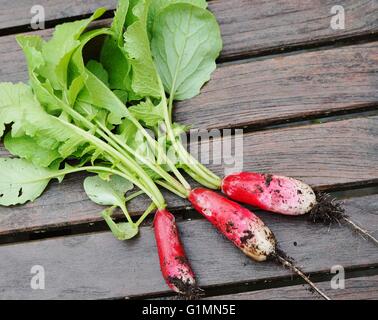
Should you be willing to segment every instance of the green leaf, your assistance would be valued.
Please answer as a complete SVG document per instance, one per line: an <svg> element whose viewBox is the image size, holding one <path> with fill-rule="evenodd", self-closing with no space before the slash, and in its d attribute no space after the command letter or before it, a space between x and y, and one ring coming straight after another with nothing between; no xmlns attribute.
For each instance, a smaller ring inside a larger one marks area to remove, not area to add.
<svg viewBox="0 0 378 320"><path fill-rule="evenodd" d="M5 124L9 124L13 122L13 130L15 133L21 130L22 124L23 113L25 108L27 108L35 103L34 98L31 93L30 87L26 85L21 83L17 84L7 83L0 83L0 137L4 134Z"/></svg>
<svg viewBox="0 0 378 320"><path fill-rule="evenodd" d="M58 170L54 170L52 169L39 167L25 160L19 159L0 158L0 205L7 206L19 204L22 204L28 201L33 201L41 195L52 178L51 177L58 174Z"/></svg>
<svg viewBox="0 0 378 320"><path fill-rule="evenodd" d="M128 100L128 96L129 98L128 92L124 90L114 90L113 92L123 104L127 104L126 103Z"/></svg>
<svg viewBox="0 0 378 320"><path fill-rule="evenodd" d="M39 74L50 80L54 89L64 89L67 85L67 73L68 65L74 50L80 46L80 42L79 39L81 35L91 22L103 15L107 10L104 8L98 8L90 18L86 19L58 25L55 29L52 39L49 41L44 43L42 47L42 53L45 63L46 64L39 69Z"/></svg>
<svg viewBox="0 0 378 320"><path fill-rule="evenodd" d="M132 106L128 108L131 114L138 120L143 122L147 127L152 128L156 126L160 123L164 121L164 107L161 103L157 106L156 106L149 100L139 103L138 105Z"/></svg>
<svg viewBox="0 0 378 320"><path fill-rule="evenodd" d="M112 124L120 124L123 118L127 116L128 112L126 107L101 79L84 67L84 64L82 51L85 45L91 40L99 35L108 34L110 30L104 29L99 29L88 32L81 37L81 44L73 54L71 62L72 69L76 69L77 76L80 77L85 73L85 86L76 99L79 101L109 111L109 115L106 119ZM88 115L84 114L82 115L86 116Z"/></svg>
<svg viewBox="0 0 378 320"><path fill-rule="evenodd" d="M115 15L111 26L111 30L114 32L115 36L114 38L116 38L119 46L123 46L123 37L126 21L127 14L129 9L129 0L119 0L117 8L115 12Z"/></svg>
<svg viewBox="0 0 378 320"><path fill-rule="evenodd" d="M186 3L194 5L204 9L206 9L208 5L206 0L153 0L151 4L148 16L148 22L149 32L152 32L153 23L156 16L160 11L166 7L171 4L180 3Z"/></svg>
<svg viewBox="0 0 378 320"><path fill-rule="evenodd" d="M58 159L62 158L57 149L45 148L39 145L37 141L31 137L27 136L16 137L12 137L11 133L9 133L5 136L4 143L5 147L11 154L27 160L31 162L36 166L47 167L51 165L51 163Z"/></svg>
<svg viewBox="0 0 378 320"><path fill-rule="evenodd" d="M125 143L131 146L134 141L135 141L135 137L138 131L138 128L130 120L126 118L122 122L118 127L118 134L117 136Z"/></svg>
<svg viewBox="0 0 378 320"><path fill-rule="evenodd" d="M113 124L120 124L123 118L128 117L128 111L126 107L112 91L99 79L89 71L87 71L87 79L85 83L86 89L78 98L80 102L81 101L98 107L109 111L108 121Z"/></svg>
<svg viewBox="0 0 378 320"><path fill-rule="evenodd" d="M133 189L133 184L129 181L121 177L117 176L112 176L109 181L103 181L100 177L96 176L92 176L85 179L84 184L84 188L89 198L94 202L101 205L109 205L123 207L125 202L125 193Z"/></svg>
<svg viewBox="0 0 378 320"><path fill-rule="evenodd" d="M125 240L129 240L135 237L139 232L139 228L134 224L126 223L118 223L117 225L119 229L122 233L121 236L118 237L118 240L125 241Z"/></svg>
<svg viewBox="0 0 378 320"><path fill-rule="evenodd" d="M132 88L134 92L142 96L160 97L159 77L156 71L154 63L152 58L147 28L147 22L148 12L151 0L141 0L133 9L133 14L136 20L135 22L128 27L125 36L125 49L129 57L132 68Z"/></svg>
<svg viewBox="0 0 378 320"><path fill-rule="evenodd" d="M218 24L214 16L208 11L193 5L182 3L177 3L165 7L155 18L153 30L153 37L151 41L151 46L155 62L166 91L177 100L183 100L191 98L199 94L201 88L210 78L211 73L215 70L216 66L215 61L219 54L222 48L222 42Z"/></svg>
<svg viewBox="0 0 378 320"><path fill-rule="evenodd" d="M131 90L131 66L126 56L123 47L121 49L119 46L116 38L108 37L105 41L101 51L101 55L100 60L104 67L108 73L109 77L109 87L112 89L127 90Z"/></svg>
<svg viewBox="0 0 378 320"><path fill-rule="evenodd" d="M111 27L113 35L107 37L104 42L101 52L100 60L107 71L109 75L109 87L114 90L131 91L131 74L130 76L131 66L126 56L126 52L124 50L124 32L126 25L126 20L129 9L129 0L120 0Z"/></svg>
<svg viewBox="0 0 378 320"><path fill-rule="evenodd" d="M128 223L120 223L116 224L112 219L111 216L113 213L115 208L111 207L103 211L101 214L110 228L114 236L119 240L123 241L128 240L134 237L138 234L139 230L138 226L134 224Z"/></svg>
<svg viewBox="0 0 378 320"><path fill-rule="evenodd" d="M93 74L107 86L109 86L108 77L109 79L107 71L105 70L102 64L94 60L90 60L87 64L86 66L89 71Z"/></svg>
<svg viewBox="0 0 378 320"><path fill-rule="evenodd" d="M46 79L38 74L38 71L45 63L44 59L42 55L41 49L43 42L41 38L34 36L25 36L21 35L16 37L18 42L24 53L26 57L28 63L29 75L29 81L32 88L39 102L44 105L49 112L55 112L61 110L62 106L61 105L62 101L56 96L53 88L49 79ZM70 92L69 96L72 96L74 92ZM77 91L76 89L72 91Z"/></svg>

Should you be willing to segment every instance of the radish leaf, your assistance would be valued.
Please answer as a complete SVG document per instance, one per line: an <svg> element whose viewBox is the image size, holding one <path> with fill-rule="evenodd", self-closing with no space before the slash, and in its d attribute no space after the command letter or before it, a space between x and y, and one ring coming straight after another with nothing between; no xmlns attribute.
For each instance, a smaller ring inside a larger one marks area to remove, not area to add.
<svg viewBox="0 0 378 320"><path fill-rule="evenodd" d="M102 64L95 60L91 60L87 63L86 68L94 75L106 85L109 86L109 79L107 71L106 71L102 65Z"/></svg>
<svg viewBox="0 0 378 320"><path fill-rule="evenodd" d="M4 144L7 150L12 154L18 156L22 158L31 161L35 165L43 167L47 167L51 165L51 163L62 157L61 156L57 149L47 148L42 146L37 143L36 139L28 136L12 137L11 133L8 133L4 139Z"/></svg>
<svg viewBox="0 0 378 320"><path fill-rule="evenodd" d="M39 167L25 160L20 159L0 158L0 205L9 206L11 205L22 204L28 201L33 201L42 194L51 179L59 174L59 171L52 169Z"/></svg>
<svg viewBox="0 0 378 320"><path fill-rule="evenodd" d="M150 7L149 14L149 23L148 21L149 27L149 31L151 32L152 31L153 21L158 13L163 9L169 5L171 4L180 3L186 3L194 5L204 9L206 9L208 5L206 0L153 0Z"/></svg>
<svg viewBox="0 0 378 320"><path fill-rule="evenodd" d="M103 181L100 177L96 176L87 177L84 182L84 188L89 198L94 202L101 205L109 205L114 206L123 207L125 202L125 193L133 189L133 184L127 180L121 177L117 176L112 176L109 181Z"/></svg>
<svg viewBox="0 0 378 320"><path fill-rule="evenodd" d="M117 239L122 241L131 239L137 235L139 231L139 229L137 225L132 223L120 223L116 224L112 219L111 216L114 211L115 207L111 207L103 211L101 214L104 219L108 225L113 234Z"/></svg>
<svg viewBox="0 0 378 320"><path fill-rule="evenodd" d="M129 107L129 110L133 116L137 119L141 121L148 127L152 128L156 126L161 122L164 121L164 106L160 104L156 106L149 100L145 101L142 101L137 105Z"/></svg>
<svg viewBox="0 0 378 320"><path fill-rule="evenodd" d="M132 88L136 93L142 96L160 97L159 77L156 71L154 63L152 58L149 39L147 29L147 19L149 7L151 3L151 0L140 0L138 4L136 4L132 11L136 21L128 27L125 33L125 49L129 57L133 69Z"/></svg>
<svg viewBox="0 0 378 320"><path fill-rule="evenodd" d="M182 3L177 3L165 7L155 18L151 46L157 67L166 91L176 100L182 100L191 98L199 94L201 88L210 78L211 73L215 70L216 66L215 61L219 54L222 48L222 44L219 27L214 16L208 11L193 5Z"/></svg>

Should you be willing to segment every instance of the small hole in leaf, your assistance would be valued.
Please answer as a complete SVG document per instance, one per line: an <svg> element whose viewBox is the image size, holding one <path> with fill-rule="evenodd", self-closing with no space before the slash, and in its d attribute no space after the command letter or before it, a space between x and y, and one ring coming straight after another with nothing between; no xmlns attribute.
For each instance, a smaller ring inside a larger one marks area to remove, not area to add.
<svg viewBox="0 0 378 320"><path fill-rule="evenodd" d="M2 198L4 195L5 194L0 194L0 198Z"/></svg>
<svg viewBox="0 0 378 320"><path fill-rule="evenodd" d="M21 187L19 190L18 197L20 198L21 197L23 193L23 189Z"/></svg>
<svg viewBox="0 0 378 320"><path fill-rule="evenodd" d="M293 245L296 246L297 246L297 242L294 242Z"/></svg>

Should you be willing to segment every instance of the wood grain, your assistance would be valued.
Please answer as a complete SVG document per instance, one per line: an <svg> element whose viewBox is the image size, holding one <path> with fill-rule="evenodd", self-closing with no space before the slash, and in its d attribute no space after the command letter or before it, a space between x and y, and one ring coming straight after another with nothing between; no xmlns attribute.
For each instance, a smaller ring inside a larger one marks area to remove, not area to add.
<svg viewBox="0 0 378 320"><path fill-rule="evenodd" d="M196 98L178 104L174 111L176 120L184 123L191 124L193 128L216 128L250 126L264 126L293 119L312 117L329 113L352 110L368 106L373 107L377 105L378 99L378 41L368 44L349 46L336 49L317 51L277 57L260 61L252 61L229 65L222 65L214 74L211 81L202 89L202 93ZM25 81L27 77L25 64L21 52L17 51L10 54L6 46L0 45L0 61L2 65L0 72L0 81ZM15 39L8 38L9 42Z"/></svg>
<svg viewBox="0 0 378 320"><path fill-rule="evenodd" d="M160 274L153 233L151 227L143 227L139 237L129 242L118 242L109 232L59 238L9 245L0 246L0 299L85 299L136 296L167 292L167 288ZM329 228L311 224L305 221L271 214L261 214L262 218L273 230L280 242L282 248L307 272L328 272L333 265L341 265L346 268L378 266L378 251L375 245L354 234L349 228L336 225ZM205 220L195 220L178 223L188 256L198 277L200 285L204 287L239 283L241 285L263 279L274 281L283 277L290 279L289 271L271 262L263 263L256 263L250 260L224 238ZM355 212L352 198L347 204L348 214L355 219L368 212L367 221L369 225L377 227L378 195L358 199L358 206L367 210ZM42 265L46 273L46 290L31 290L30 285L31 275L30 270L33 265Z"/></svg>
<svg viewBox="0 0 378 320"><path fill-rule="evenodd" d="M65 1L49 0L41 0L37 1L33 0L20 0L14 1L0 0L0 29L12 28L21 26L25 26L31 30L31 20L35 13L31 13L31 8L37 4L44 7L45 21L48 22L54 20L58 20L90 14L100 7L106 7L108 10L116 8L117 0L69 0Z"/></svg>
<svg viewBox="0 0 378 320"><path fill-rule="evenodd" d="M366 277L360 277L348 279L345 280L345 289L331 289L329 281L317 283L317 286L333 300L378 300L378 276L368 276ZM232 294L207 298L205 300L315 300L313 299L320 300L323 298L316 296L310 292L306 286L302 285L296 285L298 286L293 286L255 291L236 294Z"/></svg>
<svg viewBox="0 0 378 320"><path fill-rule="evenodd" d="M282 122L295 118L304 118L333 112L350 110L367 106L378 106L378 41L368 44L351 46L335 49L310 52L285 56L279 56L269 59L229 65L218 68L211 80L202 90L201 94L193 99L180 103L175 110L175 117L180 122L192 124L194 128L217 128L251 126L265 126L271 123Z"/></svg>
<svg viewBox="0 0 378 320"><path fill-rule="evenodd" d="M344 186L360 185L378 180L377 162L378 156L378 117L371 117L282 129L270 130L259 132L249 133L244 136L243 151L239 149L239 155L244 154L244 158L240 159L244 162L243 170L250 171L271 172L299 178L319 188L326 189ZM32 203L15 207L0 207L0 236L16 232L38 230L98 221L103 221L99 215L103 208L92 203L87 197L82 187L83 175L70 175L61 185L53 182L41 198ZM210 153L213 157L201 152L201 160L221 176L228 172L241 170L241 168L234 169L230 166L224 166L216 163L224 163L222 156L212 152L210 147ZM187 208L189 203L165 192L169 206L173 211ZM148 207L149 203L146 198L132 202L130 208L131 213L138 213ZM195 156L199 150L192 145L190 149Z"/></svg>
<svg viewBox="0 0 378 320"><path fill-rule="evenodd" d="M283 49L289 47L313 44L319 42L330 42L338 39L375 33L378 29L378 21L377 17L378 5L375 0L339 0L336 4L344 7L346 16L345 30L333 30L330 26L332 14L331 9L336 3L331 0L320 0L316 1L308 0L276 0L273 6L270 0L211 0L208 7L216 16L220 24L224 43L223 57L228 59L246 55L259 54L270 50ZM64 1L52 0L39 0L38 4L44 6L47 21L56 20L88 14L100 6L104 6L109 9L115 8L117 0L89 0L85 1L71 0ZM23 0L10 2L5 0L0 0L0 29L9 28L17 26L29 26L32 15L29 10L36 3L31 0Z"/></svg>

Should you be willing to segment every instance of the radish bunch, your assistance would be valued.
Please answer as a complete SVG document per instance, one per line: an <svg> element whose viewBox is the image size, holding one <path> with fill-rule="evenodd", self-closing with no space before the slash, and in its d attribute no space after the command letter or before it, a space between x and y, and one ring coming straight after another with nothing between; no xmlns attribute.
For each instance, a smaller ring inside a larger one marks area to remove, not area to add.
<svg viewBox="0 0 378 320"><path fill-rule="evenodd" d="M166 282L173 291L191 297L196 296L199 291L194 275L184 251L174 217L166 210L167 204L159 186L191 202L192 206L209 221L239 249L256 261L275 260L298 274L320 294L327 298L301 271L278 250L275 236L259 217L233 200L276 213L293 216L308 214L315 221L345 218L341 206L323 195L316 194L306 183L287 177L245 172L229 175L222 179L205 167L184 148L180 136L186 132L186 126L173 122L174 102L193 98L210 78L222 47L221 33L214 15L208 10L206 0L133 0L120 0L111 26L85 32L89 24L104 13L104 9L97 10L90 18L58 26L52 38L48 42L36 36L17 36L27 59L31 85L0 83L0 136L4 133L6 125L12 129L5 136L5 145L13 155L23 159L8 159L0 161L0 173L7 181L0 183L0 205L13 205L35 200L44 190L51 179L63 180L66 175L82 171L89 172L97 176L87 178L84 185L89 198L100 205L111 206L101 214L118 240L127 240L137 236L140 226L150 213L156 209L154 228L161 269ZM135 223L127 210L127 202L141 195L146 194L152 202ZM86 45L98 36L105 37L98 60L87 61L83 54ZM124 214L127 222L117 223L110 217L117 206ZM206 188L193 189L184 176L182 170ZM141 189L126 197L126 193L135 187ZM174 158L166 154L166 148L174 150ZM214 191L222 191L230 200ZM156 133L156 139L149 134Z"/></svg>

